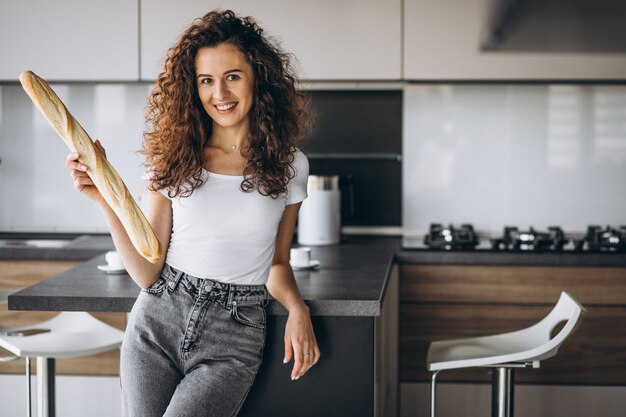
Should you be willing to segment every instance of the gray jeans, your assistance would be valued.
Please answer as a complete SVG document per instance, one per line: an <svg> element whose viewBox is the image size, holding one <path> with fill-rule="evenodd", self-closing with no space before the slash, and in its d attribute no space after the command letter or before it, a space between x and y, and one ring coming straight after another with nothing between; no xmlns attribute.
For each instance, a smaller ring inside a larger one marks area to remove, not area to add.
<svg viewBox="0 0 626 417"><path fill-rule="evenodd" d="M266 285L234 285L194 277L165 265L159 280L149 288L142 290L131 311L121 349L120 376L124 417L231 417L238 413L252 385L261 363L266 334L266 307L269 299Z"/></svg>

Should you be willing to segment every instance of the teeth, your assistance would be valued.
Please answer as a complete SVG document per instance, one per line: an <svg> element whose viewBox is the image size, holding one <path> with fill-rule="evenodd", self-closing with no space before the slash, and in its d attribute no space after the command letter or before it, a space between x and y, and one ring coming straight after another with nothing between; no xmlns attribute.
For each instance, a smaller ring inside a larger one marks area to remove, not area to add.
<svg viewBox="0 0 626 417"><path fill-rule="evenodd" d="M235 103L229 103L231 104L222 105L218 105L216 106L218 110L223 111L227 110L235 106L237 104Z"/></svg>

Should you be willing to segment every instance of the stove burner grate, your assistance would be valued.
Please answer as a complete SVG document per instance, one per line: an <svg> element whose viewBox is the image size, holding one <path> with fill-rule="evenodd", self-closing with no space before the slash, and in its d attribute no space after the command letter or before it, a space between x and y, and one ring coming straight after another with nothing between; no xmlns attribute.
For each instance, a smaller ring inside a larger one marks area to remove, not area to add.
<svg viewBox="0 0 626 417"><path fill-rule="evenodd" d="M609 225L604 229L596 225L588 226L587 235L582 239L574 241L576 250L581 251L585 250L590 251L621 252L626 252L626 226L621 226L618 228L613 228Z"/></svg>
<svg viewBox="0 0 626 417"><path fill-rule="evenodd" d="M479 243L478 238L471 224L462 224L460 228L456 228L451 224L445 229L441 224L433 223L430 227L429 233L424 238L424 242L430 249L451 250L461 250L474 249Z"/></svg>
<svg viewBox="0 0 626 417"><path fill-rule="evenodd" d="M569 243L569 239L566 239L561 228L556 226L548 227L548 232L541 232L537 231L531 226L528 231L520 231L518 227L505 226L502 238L491 239L492 249L495 250L535 251L562 251L565 244Z"/></svg>

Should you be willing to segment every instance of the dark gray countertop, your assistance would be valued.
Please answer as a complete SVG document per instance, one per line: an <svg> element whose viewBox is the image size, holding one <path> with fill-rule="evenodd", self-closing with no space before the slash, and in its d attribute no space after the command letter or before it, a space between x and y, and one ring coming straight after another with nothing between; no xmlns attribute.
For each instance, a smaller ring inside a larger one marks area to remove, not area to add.
<svg viewBox="0 0 626 417"><path fill-rule="evenodd" d="M311 310L311 314L329 316L378 316L388 273L393 260L393 254L399 250L399 238L366 238L348 237L340 245L320 247L312 247L311 257L320 261L321 265L317 269L309 271L296 271L295 275L301 295ZM101 254L76 267L9 296L9 309L20 310L71 311L130 311L140 290L128 275L109 275L97 269L97 265L105 264L104 255ZM271 314L287 314L278 302L271 300L268 311ZM106 246L105 251L111 248Z"/></svg>
<svg viewBox="0 0 626 417"><path fill-rule="evenodd" d="M350 245L362 245L366 244L371 248L377 247L389 249L383 257L385 264L388 256L395 255L395 261L399 263L476 265L547 266L559 266L626 267L626 253L609 253L564 251L560 253L548 252L519 252L507 251L495 252L490 250L440 251L435 251L427 249L402 248L402 237L368 237L344 236L341 245L324 248L320 247L313 250L320 250L321 254L330 254L336 249L341 251L345 249L349 251ZM100 255L109 250L115 250L110 235L85 235L63 248L1 247L0 248L0 259L78 260L88 260Z"/></svg>
<svg viewBox="0 0 626 417"><path fill-rule="evenodd" d="M71 237L75 239L66 246L61 248L13 247L0 247L0 259L26 259L49 260L87 260L95 257L109 250L114 250L114 244L109 234L103 235L64 235L63 238ZM6 233L0 235L0 238L19 238L29 235L19 234L10 234ZM55 234L38 234L37 238L55 238L59 236ZM30 235L31 238L36 235Z"/></svg>
<svg viewBox="0 0 626 417"><path fill-rule="evenodd" d="M368 237L346 236L339 245L312 248L312 258L320 261L321 265L318 269L310 271L296 271L295 276L302 296L309 306L313 315L328 316L376 316L380 314L380 308L390 268L393 263L406 264L430 264L547 266L626 267L626 253L539 253L517 252L402 250L400 237ZM113 248L110 236L95 236L82 242L80 247L57 249L24 249L16 259L90 259L83 264L10 296L8 308L16 310L75 311L130 311L139 290L128 275L110 275L98 270L96 266L105 263L103 253ZM272 300L268 310L270 314L286 314L280 304ZM0 248L0 258L7 258L6 248Z"/></svg>

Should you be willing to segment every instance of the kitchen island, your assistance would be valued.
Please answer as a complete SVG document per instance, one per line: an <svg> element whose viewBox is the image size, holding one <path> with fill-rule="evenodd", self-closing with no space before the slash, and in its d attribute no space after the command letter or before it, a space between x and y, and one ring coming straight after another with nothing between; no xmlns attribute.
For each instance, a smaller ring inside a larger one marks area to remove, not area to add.
<svg viewBox="0 0 626 417"><path fill-rule="evenodd" d="M339 246L313 247L312 257L321 261L319 270L295 272L301 294L311 311L322 354L320 362L304 377L292 383L288 377L292 365L282 365L285 310L273 299L268 306L268 342L263 365L243 411L249 415L296 415L395 415L391 410L397 407L397 382L427 382L429 377L424 363L428 342L435 340L513 330L535 322L548 311L562 290L567 290L580 300L589 311L581 327L554 359L547 361L541 370L519 372L519 382L558 384L623 384L626 376L617 364L626 360L623 350L626 334L621 324L626 316L626 253L563 252L559 253L525 252L403 250L399 237L361 237L347 236ZM127 275L107 275L95 268L105 261L101 255L9 297L9 308L21 310L129 311L140 290ZM72 249L36 249L37 253L23 249L23 259L71 259L112 249L110 237L98 236ZM486 381L486 373L466 371L444 375L444 381Z"/></svg>
<svg viewBox="0 0 626 417"><path fill-rule="evenodd" d="M286 311L277 301L271 299L268 306L267 337L262 366L241 412L240 416L344 416L348 415L369 416L397 415L397 376L398 274L393 259L399 248L399 240L395 238L367 238L347 237L339 246L312 247L312 258L320 261L320 268L308 271L296 271L295 275L301 295L310 308L313 324L322 355L318 364L299 380L291 382L290 373L294 363L283 364ZM9 310L129 312L140 290L128 275L109 275L96 268L104 263L104 255L99 255L76 267L9 296ZM85 241L83 246L88 248L89 242Z"/></svg>

